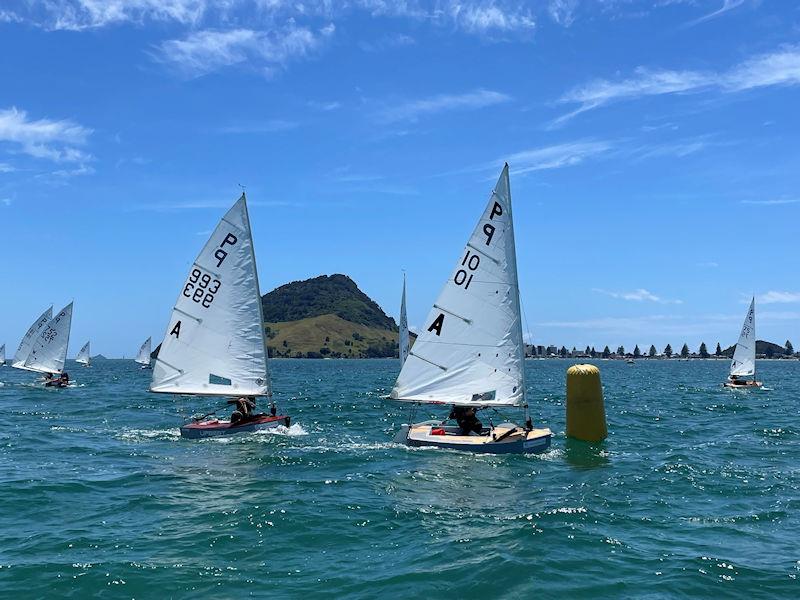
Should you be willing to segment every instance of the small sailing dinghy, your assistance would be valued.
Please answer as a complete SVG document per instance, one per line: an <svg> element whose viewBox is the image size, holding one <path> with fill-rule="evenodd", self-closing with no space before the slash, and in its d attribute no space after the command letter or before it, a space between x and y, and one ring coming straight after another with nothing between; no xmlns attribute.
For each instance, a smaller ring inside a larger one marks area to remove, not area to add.
<svg viewBox="0 0 800 600"><path fill-rule="evenodd" d="M763 384L755 379L756 347L755 311L755 301L753 297L741 331L740 336L736 345L730 367L730 373L728 379L723 385L730 388L760 388Z"/></svg>
<svg viewBox="0 0 800 600"><path fill-rule="evenodd" d="M85 367L89 367L91 362L90 357L90 342L86 341L88 342L81 348L76 357L76 362L85 366Z"/></svg>
<svg viewBox="0 0 800 600"><path fill-rule="evenodd" d="M221 220L191 267L172 312L166 332L154 364L150 391L175 394L230 397L254 401L256 397L271 396L271 386L261 300L250 225L245 195L240 198ZM183 437L194 438L229 435L289 425L291 417L277 414L273 406L270 414L244 414L237 410L238 420L205 419L215 413L210 413L182 426L180 430Z"/></svg>
<svg viewBox="0 0 800 600"><path fill-rule="evenodd" d="M5 356L5 344L1 345L0 346L0 366L4 366L6 361Z"/></svg>
<svg viewBox="0 0 800 600"><path fill-rule="evenodd" d="M151 337L149 337L143 343L140 348L138 352L137 357L133 360L137 363L140 364L142 369L149 369L151 365Z"/></svg>
<svg viewBox="0 0 800 600"><path fill-rule="evenodd" d="M490 199L463 252L428 316L426 328L419 333L390 395L390 399L418 404L426 403L453 405L453 414L471 414L476 431L466 433L460 423L456 426L437 421L427 421L403 426L394 440L413 446L427 446L485 453L532 453L545 451L551 444L551 431L545 428L535 429L528 417L525 397L524 352L508 169L505 165ZM472 412L483 408L521 405L525 408L525 426L509 423L480 427Z"/></svg>
<svg viewBox="0 0 800 600"><path fill-rule="evenodd" d="M45 385L49 387L66 387L69 382L64 370L69 342L73 309L73 303L71 302L48 321L35 338L24 364L25 369L42 373L47 377ZM57 375L61 379L52 379L52 375Z"/></svg>

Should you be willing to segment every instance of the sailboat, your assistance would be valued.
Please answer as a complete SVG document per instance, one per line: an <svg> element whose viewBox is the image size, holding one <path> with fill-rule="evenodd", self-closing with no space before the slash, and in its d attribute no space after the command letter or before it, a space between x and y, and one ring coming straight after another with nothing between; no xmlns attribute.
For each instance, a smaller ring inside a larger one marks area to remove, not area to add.
<svg viewBox="0 0 800 600"><path fill-rule="evenodd" d="M263 313L246 198L244 193L220 221L191 267L182 285L154 366L150 391L162 393L231 397L246 399L272 395ZM246 416L240 420L205 420L211 413L179 428L183 437L193 438L226 435L290 425L290 416L278 415L273 402L270 412Z"/></svg>
<svg viewBox="0 0 800 600"><path fill-rule="evenodd" d="M403 283L403 287L401 303L401 307L398 342L399 346L398 350L401 368L406 361L409 351L409 334L406 310L406 280L404 274Z"/></svg>
<svg viewBox="0 0 800 600"><path fill-rule="evenodd" d="M134 361L139 364L142 365L141 369L149 369L151 362L151 337L148 337L142 344Z"/></svg>
<svg viewBox="0 0 800 600"><path fill-rule="evenodd" d="M49 375L63 375L69 342L73 309L73 303L71 302L54 316L41 330L34 340L24 364L24 368L30 370Z"/></svg>
<svg viewBox="0 0 800 600"><path fill-rule="evenodd" d="M40 331L52 318L52 305L38 317L29 328L22 339L10 365L15 368L27 370L25 366L25 362L30 352L36 337Z"/></svg>
<svg viewBox="0 0 800 600"><path fill-rule="evenodd" d="M390 395L391 399L403 402L453 405L454 413L480 410L484 408L522 405L525 409L525 426L512 423L492 424L468 435L461 426L438 421L427 421L403 426L394 440L413 446L428 446L485 453L532 453L545 451L551 444L551 430L544 428L536 430L527 414L525 392L524 353L508 167L506 163L485 209L453 271L439 295L403 366Z"/></svg>
<svg viewBox="0 0 800 600"><path fill-rule="evenodd" d="M730 373L728 379L723 385L731 388L762 387L762 383L757 381L755 377L756 349L755 308L755 301L753 297L742 327L740 335L736 345L730 367Z"/></svg>
<svg viewBox="0 0 800 600"><path fill-rule="evenodd" d="M76 357L76 362L83 365L87 367L90 366L90 342L87 341L85 345L81 348Z"/></svg>
<svg viewBox="0 0 800 600"><path fill-rule="evenodd" d="M5 356L5 344L4 344L0 346L0 366L4 366L6 361Z"/></svg>

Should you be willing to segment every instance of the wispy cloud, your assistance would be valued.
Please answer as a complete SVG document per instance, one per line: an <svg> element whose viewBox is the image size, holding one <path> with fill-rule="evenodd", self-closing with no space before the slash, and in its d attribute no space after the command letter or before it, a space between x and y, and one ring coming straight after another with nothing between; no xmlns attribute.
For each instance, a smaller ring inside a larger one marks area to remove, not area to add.
<svg viewBox="0 0 800 600"><path fill-rule="evenodd" d="M565 27L569 27L574 21L574 14L578 5L578 0L550 0L548 7L548 12L551 18L557 23Z"/></svg>
<svg viewBox="0 0 800 600"><path fill-rule="evenodd" d="M682 304L682 300L675 300L665 299L645 289L641 288L628 292L619 292L606 290L593 287L592 292L603 294L618 299L629 301L642 302L646 301L664 304Z"/></svg>
<svg viewBox="0 0 800 600"><path fill-rule="evenodd" d="M7 207L11 205L13 199L5 197L7 198L0 198L0 204L1 204Z"/></svg>
<svg viewBox="0 0 800 600"><path fill-rule="evenodd" d="M778 291L769 291L761 295L757 296L757 301L762 304L791 303L800 302L800 292Z"/></svg>
<svg viewBox="0 0 800 600"><path fill-rule="evenodd" d="M266 120L266 121L246 123L235 124L219 127L214 132L225 134L249 134L272 133L287 131L298 127L300 123L279 119Z"/></svg>
<svg viewBox="0 0 800 600"><path fill-rule="evenodd" d="M744 4L744 0L723 0L722 6L718 9L714 11L689 22L685 25L688 27L694 26L721 16L726 13Z"/></svg>
<svg viewBox="0 0 800 600"><path fill-rule="evenodd" d="M499 161L494 161L491 166L495 167L503 162L509 162L512 174L523 174L535 171L554 169L578 165L590 159L609 152L614 146L610 141L600 140L580 140L578 141L570 142L535 148L514 153Z"/></svg>
<svg viewBox="0 0 800 600"><path fill-rule="evenodd" d="M326 102L320 101L312 101L307 101L307 106L313 109L322 111L327 112L337 110L342 107L341 103L337 101L330 101Z"/></svg>
<svg viewBox="0 0 800 600"><path fill-rule="evenodd" d="M746 60L727 71L719 73L692 71L656 70L641 67L637 68L632 77L618 81L597 79L569 91L560 98L559 103L579 105L576 109L557 118L551 124L556 126L584 112L615 102L653 96L698 93L711 90L723 93L731 93L772 86L800 86L800 46L792 45L771 53L762 54Z"/></svg>
<svg viewBox="0 0 800 600"><path fill-rule="evenodd" d="M82 163L90 160L91 156L76 146L84 146L92 130L67 119L61 120L41 119L31 120L26 112L15 107L0 110L0 142L10 143L24 153L32 157L46 159L56 162Z"/></svg>
<svg viewBox="0 0 800 600"><path fill-rule="evenodd" d="M791 204L800 203L800 198L791 198L789 199L778 199L756 200L744 200L740 201L741 204L758 205L784 205Z"/></svg>
<svg viewBox="0 0 800 600"><path fill-rule="evenodd" d="M366 52L376 52L383 51L388 49L414 45L416 41L412 36L400 33L392 33L380 37L371 41L363 40L358 43L359 48Z"/></svg>
<svg viewBox="0 0 800 600"><path fill-rule="evenodd" d="M2 162L0 162L0 173L8 173L13 172L17 170L14 166L8 163Z"/></svg>
<svg viewBox="0 0 800 600"><path fill-rule="evenodd" d="M307 56L320 47L324 41L332 35L335 29L332 24L315 31L289 23L284 29L264 31L249 29L215 30L204 30L192 32L185 38L165 41L159 45L155 56L157 60L173 68L186 77L199 77L228 66L246 63L261 70L266 76L272 76L276 70L291 61Z"/></svg>
<svg viewBox="0 0 800 600"><path fill-rule="evenodd" d="M378 116L383 121L389 123L401 121L408 121L415 122L421 117L454 110L474 110L509 102L513 99L504 93L491 90L479 89L459 94L442 94L387 107L380 111Z"/></svg>

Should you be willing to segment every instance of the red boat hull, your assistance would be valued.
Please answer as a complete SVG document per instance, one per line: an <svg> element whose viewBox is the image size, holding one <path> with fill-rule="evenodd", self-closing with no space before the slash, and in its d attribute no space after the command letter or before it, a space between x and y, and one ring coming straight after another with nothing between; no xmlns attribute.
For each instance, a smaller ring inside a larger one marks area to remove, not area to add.
<svg viewBox="0 0 800 600"><path fill-rule="evenodd" d="M180 428L182 437L193 439L232 435L251 432L283 426L288 427L290 423L290 417L283 415L274 416L260 413L252 418L234 425L229 421L216 419L189 423Z"/></svg>

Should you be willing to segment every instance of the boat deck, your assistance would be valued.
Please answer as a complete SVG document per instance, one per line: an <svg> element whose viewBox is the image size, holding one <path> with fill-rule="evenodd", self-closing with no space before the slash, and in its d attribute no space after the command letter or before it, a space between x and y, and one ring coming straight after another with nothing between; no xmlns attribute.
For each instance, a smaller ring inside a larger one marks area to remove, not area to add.
<svg viewBox="0 0 800 600"><path fill-rule="evenodd" d="M458 426L444 426L428 423L421 423L410 426L406 438L406 443L412 446L429 446L483 453L526 453L543 452L549 448L552 434L549 428L537 428L527 431L523 428L510 423L505 423L495 427L490 431L486 427L483 434L462 435Z"/></svg>

